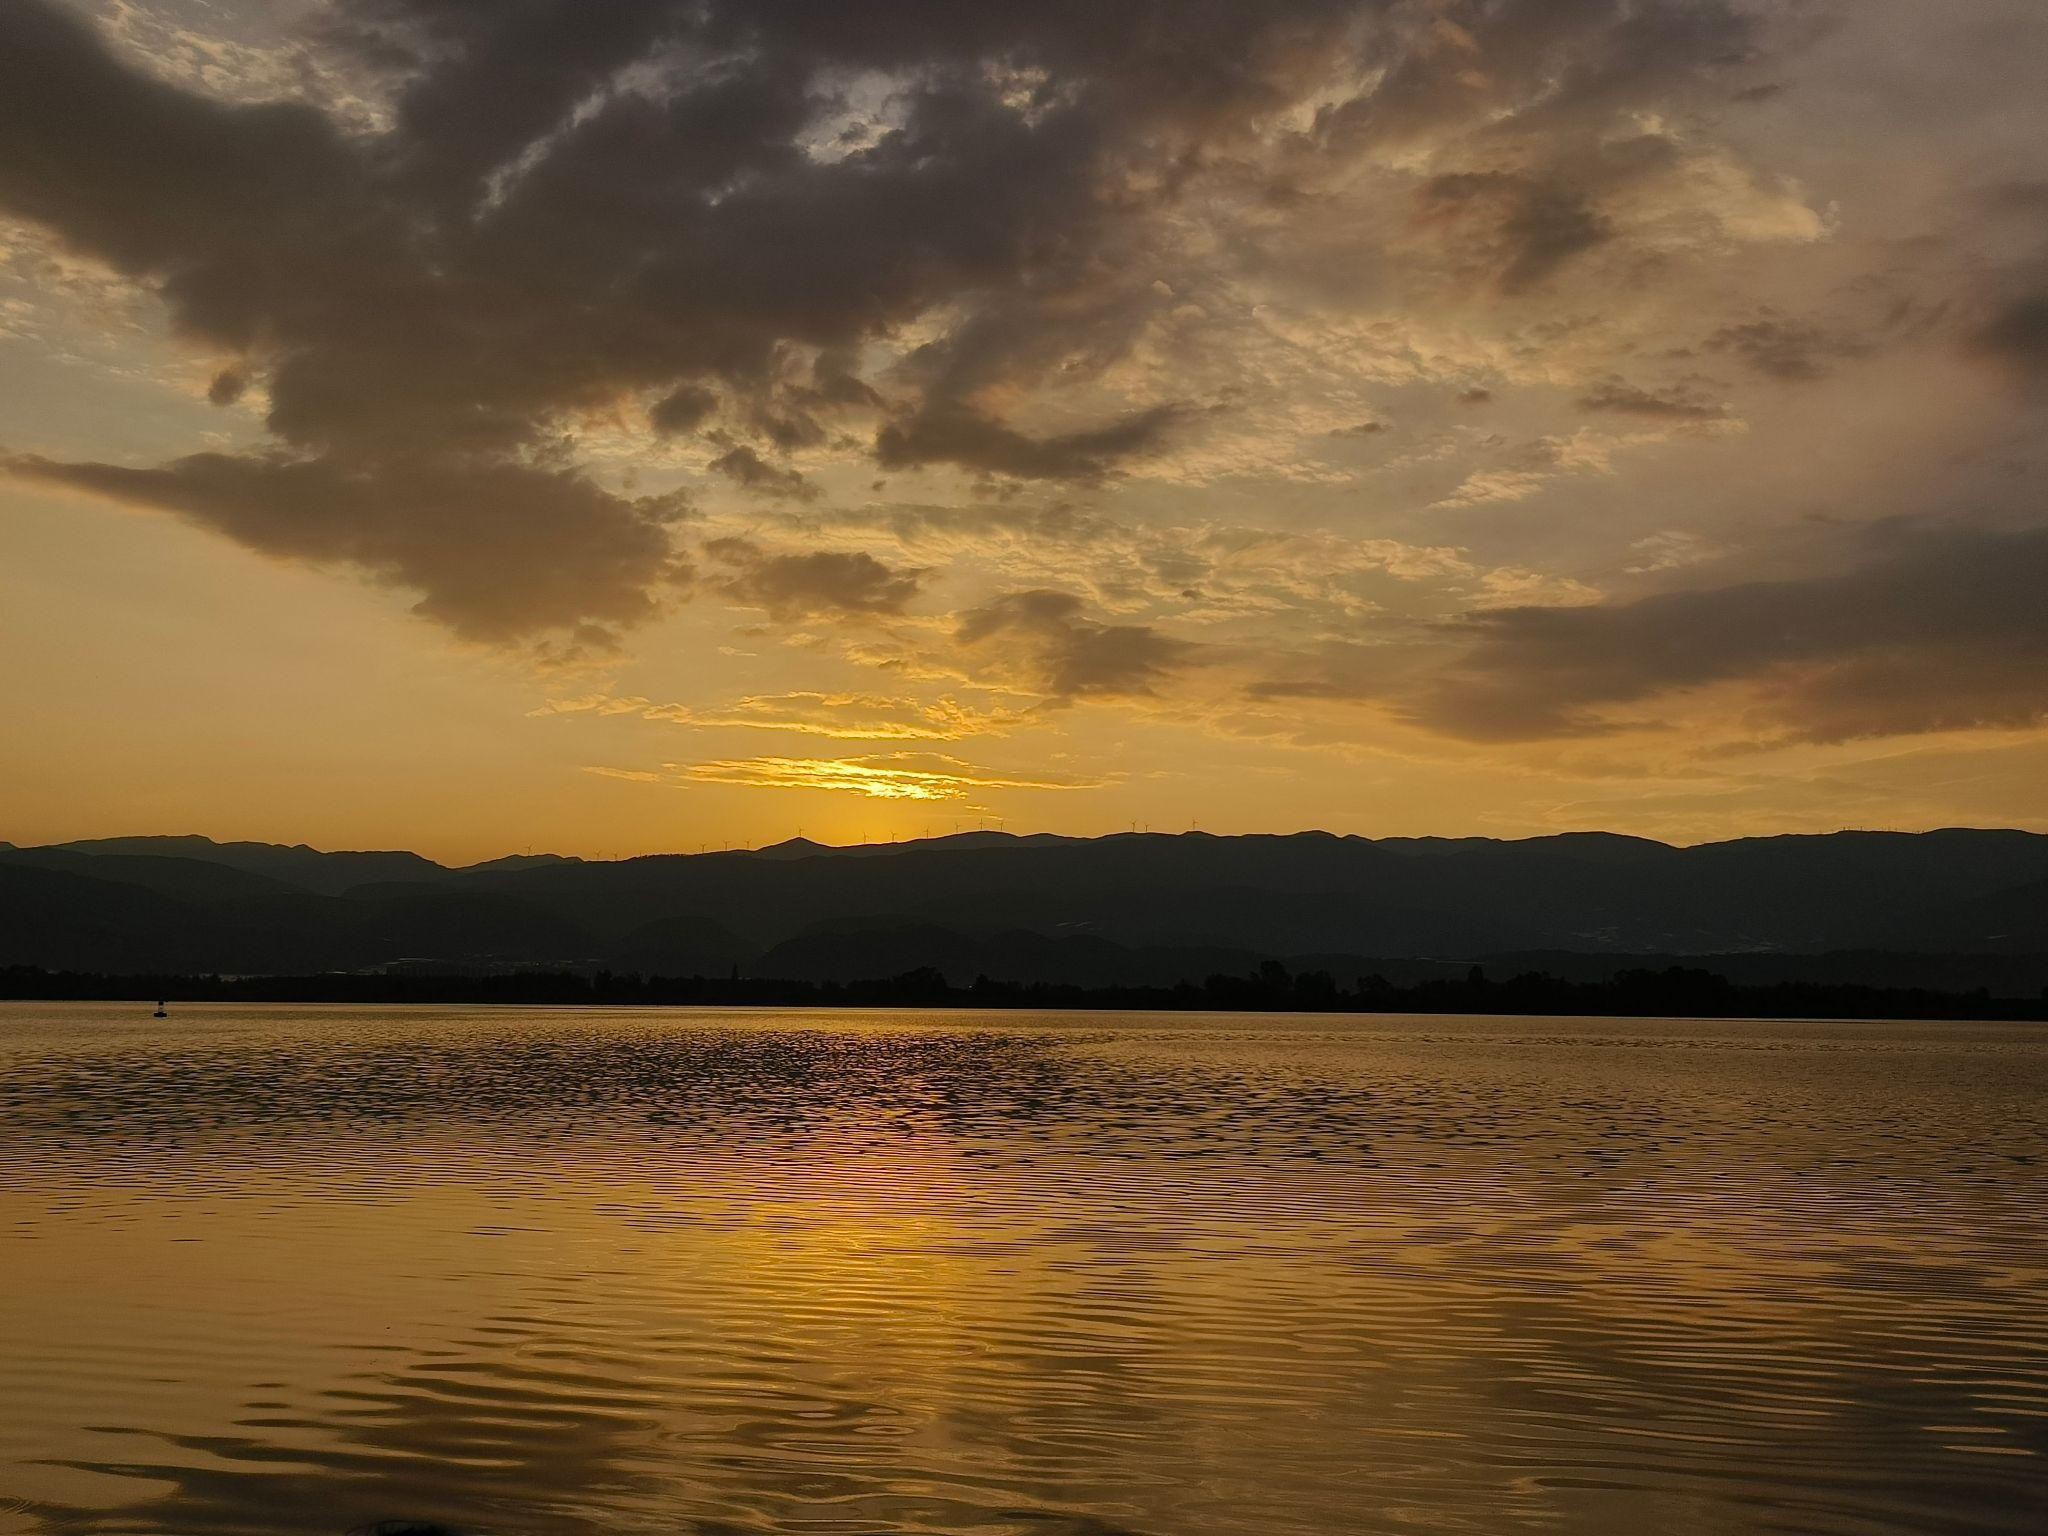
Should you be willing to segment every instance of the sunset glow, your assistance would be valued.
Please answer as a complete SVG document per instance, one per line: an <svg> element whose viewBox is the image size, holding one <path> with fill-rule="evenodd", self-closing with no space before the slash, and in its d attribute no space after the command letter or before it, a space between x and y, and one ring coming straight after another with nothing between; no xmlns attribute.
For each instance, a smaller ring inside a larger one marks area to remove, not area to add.
<svg viewBox="0 0 2048 1536"><path fill-rule="evenodd" d="M0 762L10 840L167 830L480 858L531 845L588 855L776 840L802 825L902 836L936 803L1066 833L1130 826L1520 835L1593 826L1684 841L1768 831L1969 823L2045 827L2048 543L2038 505L2048 234L2035 5L1444 4L1219 4L1165 36L1085 7L876 8L620 5L570 37L481 8L385 0L15 0L0 17L0 641L13 748Z"/></svg>

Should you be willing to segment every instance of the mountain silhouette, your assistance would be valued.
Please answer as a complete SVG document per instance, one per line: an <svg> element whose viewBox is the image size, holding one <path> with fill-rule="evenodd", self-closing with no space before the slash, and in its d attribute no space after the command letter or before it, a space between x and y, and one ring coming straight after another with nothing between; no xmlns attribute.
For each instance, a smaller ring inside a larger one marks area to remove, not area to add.
<svg viewBox="0 0 2048 1536"><path fill-rule="evenodd" d="M1417 973L1510 955L1552 955L1568 970L1661 957L1722 957L1729 967L1785 976L1805 967L1851 981L1857 969L1911 982L1916 965L1955 984L2035 991L2048 976L2048 836L2005 829L1752 838L1686 847L1599 833L1506 840L1285 835L1121 834L1095 839L979 832L921 841L837 848L800 838L759 850L593 861L525 854L455 869L406 851L335 851L184 836L95 839L33 849L0 844L0 963L109 971L161 970L247 974L390 968L607 968L653 974L852 980L929 967L951 978L1157 986L1276 959L1347 975Z"/></svg>

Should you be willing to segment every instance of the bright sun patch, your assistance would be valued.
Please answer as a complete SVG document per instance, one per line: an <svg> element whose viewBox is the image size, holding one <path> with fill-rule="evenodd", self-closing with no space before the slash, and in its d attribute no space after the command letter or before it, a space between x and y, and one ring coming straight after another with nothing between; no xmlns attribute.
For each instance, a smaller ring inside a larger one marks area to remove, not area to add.
<svg viewBox="0 0 2048 1536"><path fill-rule="evenodd" d="M755 788L816 790L854 794L881 800L940 802L963 801L978 792L992 790L1070 790L1102 787L1108 780L1041 774L1015 774L981 769L958 758L937 754L894 753L830 759L771 757L710 761L687 765L670 765L664 774L596 767L588 771L637 782L722 784Z"/></svg>

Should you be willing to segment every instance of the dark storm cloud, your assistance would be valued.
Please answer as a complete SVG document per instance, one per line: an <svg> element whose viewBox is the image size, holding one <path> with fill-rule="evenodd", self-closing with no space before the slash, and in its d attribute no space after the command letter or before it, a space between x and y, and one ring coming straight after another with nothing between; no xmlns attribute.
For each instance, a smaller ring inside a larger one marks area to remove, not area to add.
<svg viewBox="0 0 2048 1536"><path fill-rule="evenodd" d="M967 410L926 411L908 420L886 425L877 436L876 457L883 467L892 469L934 463L948 463L980 472L1029 479L1093 480L1102 477L1120 460L1159 445L1171 425L1187 413L1179 407L1162 406L1132 414L1105 427L1036 439Z"/></svg>
<svg viewBox="0 0 2048 1536"><path fill-rule="evenodd" d="M718 585L741 601L787 619L819 615L874 615L899 613L919 593L921 570L896 571L865 552L815 552L800 554L768 554L747 540L729 538L712 541L705 552L732 571Z"/></svg>
<svg viewBox="0 0 2048 1536"><path fill-rule="evenodd" d="M323 566L352 566L382 582L422 592L417 611L472 639L501 643L540 629L629 626L652 616L659 587L679 585L688 571L670 549L666 528L680 510L671 498L624 501L572 471L541 469L511 462L450 465L437 460L385 461L350 469L334 459L298 460L208 453L147 470L19 457L0 459L0 471L179 514L267 555Z"/></svg>
<svg viewBox="0 0 2048 1536"><path fill-rule="evenodd" d="M302 261L314 282L327 273L329 250L353 246L376 221L366 177L353 153L319 112L300 106L228 107L178 90L118 66L86 23L45 0L11 0L0 12L0 206L57 230L75 245L128 270L157 275L183 313L196 325L236 342L252 339L259 311L282 300L293 284L287 264Z"/></svg>
<svg viewBox="0 0 2048 1536"><path fill-rule="evenodd" d="M1164 635L1151 626L1105 624L1085 616L1083 601L1071 593L1040 589L1010 594L962 615L955 638L970 648L1006 648L1032 686L1056 698L1149 694L1168 674L1194 661L1196 647Z"/></svg>
<svg viewBox="0 0 2048 1536"><path fill-rule="evenodd" d="M1168 197L1124 191L1140 173L1240 131L1249 115L1281 107L1326 68L1357 5L1334 0L1022 6L583 0L337 0L324 35L397 83L390 131L352 136L307 105L235 106L174 88L118 63L92 29L50 0L12 0L0 10L0 205L161 290L182 329L246 356L236 375L266 378L277 451L243 460L193 459L139 475L75 465L68 483L176 510L263 549L352 564L424 592L423 612L518 632L521 594L541 594L522 627L626 623L655 606L672 564L659 531L584 481L542 467L574 415L659 391L650 423L665 434L698 429L726 390L752 401L755 428L782 448L817 440L816 412L881 403L852 364L860 343L942 304L1016 303L1023 284L1056 301L1114 226ZM917 402L884 440L892 464L951 463L1001 475L1090 478L1155 437L1155 415L1037 441L940 392ZM887 119L822 135L861 70L886 82ZM749 487L795 491L789 474L737 449L720 466ZM559 543L548 580L511 579L508 567L551 537Z"/></svg>
<svg viewBox="0 0 2048 1536"><path fill-rule="evenodd" d="M1845 574L1678 591L1623 604L1502 610L1473 618L1479 641L1415 711L1418 719L1448 733L1475 738L1533 738L1602 731L1601 707L1633 704L1703 685L1742 679L1766 686L1767 713L1801 737L1822 740L1978 726L2016 726L2048 717L2048 532L1923 531L1891 537L1880 556Z"/></svg>
<svg viewBox="0 0 2048 1536"><path fill-rule="evenodd" d="M750 448L738 445L709 463L709 468L745 489L766 495L804 500L814 500L819 493L799 471L769 464Z"/></svg>
<svg viewBox="0 0 2048 1536"><path fill-rule="evenodd" d="M1716 0L1453 0L1426 9L1374 0L1051 0L1007 6L940 0L331 0L320 32L388 86L389 126L352 132L307 104L232 105L131 70L57 0L6 0L0 7L0 206L161 292L176 323L265 389L271 445L244 458L201 456L147 471L40 464L34 474L171 510L271 553L354 566L421 593L421 610L474 634L626 626L659 609L676 566L661 524L567 467L580 417L645 414L656 434L700 432L713 416L782 453L844 439L835 412L881 421L873 453L889 469L945 466L1014 479L1097 481L1159 446L1182 412L1147 404L1106 423L1035 437L1001 414L1046 378L1087 379L1127 353L1152 302L1139 258L1187 188L1299 103L1361 90L1297 140L1318 154L1451 122L1503 142L1541 130L1585 139L1578 148L1440 184L1435 198L1478 208L1503 290L1534 288L1610 236L1599 199L1622 163L1582 127L1720 81L1749 48L1749 24ZM885 380L863 377L863 349L916 323L931 332L916 361ZM802 494L794 474L726 441L719 471L752 488Z"/></svg>
<svg viewBox="0 0 2048 1536"><path fill-rule="evenodd" d="M658 433L665 436L693 432L718 408L718 396L711 390L696 385L683 385L676 388L649 409L649 422Z"/></svg>

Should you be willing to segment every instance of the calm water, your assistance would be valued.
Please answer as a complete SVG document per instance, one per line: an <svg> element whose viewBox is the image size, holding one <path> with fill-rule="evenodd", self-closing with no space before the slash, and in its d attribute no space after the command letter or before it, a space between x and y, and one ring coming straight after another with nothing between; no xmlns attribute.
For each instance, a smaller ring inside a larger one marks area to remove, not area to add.
<svg viewBox="0 0 2048 1536"><path fill-rule="evenodd" d="M1339 1532L2042 1532L2048 1510L2048 1031L2030 1027L1209 1016L178 1008L0 1004L0 1533L331 1532L403 1516L488 1533L973 1533L990 1536Z"/></svg>

